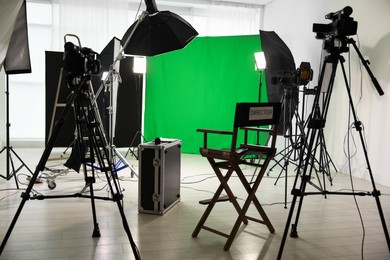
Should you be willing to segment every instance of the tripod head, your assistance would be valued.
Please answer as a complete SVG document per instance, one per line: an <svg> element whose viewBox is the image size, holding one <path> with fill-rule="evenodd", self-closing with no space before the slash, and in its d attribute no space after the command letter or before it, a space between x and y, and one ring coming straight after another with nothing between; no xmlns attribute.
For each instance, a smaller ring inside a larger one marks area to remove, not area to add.
<svg viewBox="0 0 390 260"><path fill-rule="evenodd" d="M66 77L66 81L68 88L72 91L79 91L88 90L88 81L89 83L91 79L91 75L87 74L83 74L83 75L73 73L69 73Z"/></svg>

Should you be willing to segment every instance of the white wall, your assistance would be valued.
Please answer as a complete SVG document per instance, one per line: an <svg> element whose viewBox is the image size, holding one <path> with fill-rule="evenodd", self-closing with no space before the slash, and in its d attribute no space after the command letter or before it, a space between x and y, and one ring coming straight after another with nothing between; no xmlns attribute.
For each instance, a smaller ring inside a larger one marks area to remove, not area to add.
<svg viewBox="0 0 390 260"><path fill-rule="evenodd" d="M359 119L364 125L364 134L367 142L368 152L373 174L376 182L390 187L390 176L388 168L390 141L389 131L390 123L388 114L390 110L390 20L388 16L390 9L390 0L373 0L369 1L361 0L275 0L265 7L264 30L275 31L286 43L290 48L295 58L297 67L301 61L309 61L314 69L315 77L311 86L315 86L319 67L322 41L315 39L315 35L312 31L312 23L331 23L324 18L325 14L339 10L348 5L353 8L352 16L358 23L358 38L354 37L360 45L360 50L364 57L368 58L371 63L370 67L385 92L385 96L379 96L371 82L364 68L359 67L358 59L355 50L351 47L351 87L356 109ZM339 67L336 78L325 129L326 143L330 154L340 171L347 172L347 159L344 153L346 146L344 142L349 123L348 118L348 100L341 71ZM357 150L358 154L352 158L354 175L367 179L369 178L358 134L353 128L351 132L355 140L357 148L351 145L351 150ZM349 69L348 54L343 54L347 61L344 66Z"/></svg>
<svg viewBox="0 0 390 260"><path fill-rule="evenodd" d="M4 126L5 127L0 127L0 145L2 149L5 144L6 143L2 140L5 140L6 126L5 128L6 115L5 102L1 103L4 105L0 106L0 122L1 122L0 126ZM0 89L3 90L4 88L4 91L0 91L0 100L5 100L5 88L2 87L5 86L5 74L4 69L1 69L0 74ZM4 121L4 125L3 123Z"/></svg>

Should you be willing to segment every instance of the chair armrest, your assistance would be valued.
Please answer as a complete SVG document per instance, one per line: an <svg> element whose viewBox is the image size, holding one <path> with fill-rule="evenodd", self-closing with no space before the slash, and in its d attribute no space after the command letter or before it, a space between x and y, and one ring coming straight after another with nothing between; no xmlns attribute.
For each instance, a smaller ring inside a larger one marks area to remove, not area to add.
<svg viewBox="0 0 390 260"><path fill-rule="evenodd" d="M272 132L273 130L274 129L267 128L251 127L241 127L240 129L248 131L255 131L268 132Z"/></svg>
<svg viewBox="0 0 390 260"><path fill-rule="evenodd" d="M203 148L207 148L207 136L209 133L212 134L229 135L233 135L233 132L231 131L220 130L204 129L198 129L195 131L200 132L204 133L203 134Z"/></svg>
<svg viewBox="0 0 390 260"><path fill-rule="evenodd" d="M208 134L206 133L221 134L231 135L234 133L231 131L218 130L206 129L198 129L195 131L200 132L202 132Z"/></svg>

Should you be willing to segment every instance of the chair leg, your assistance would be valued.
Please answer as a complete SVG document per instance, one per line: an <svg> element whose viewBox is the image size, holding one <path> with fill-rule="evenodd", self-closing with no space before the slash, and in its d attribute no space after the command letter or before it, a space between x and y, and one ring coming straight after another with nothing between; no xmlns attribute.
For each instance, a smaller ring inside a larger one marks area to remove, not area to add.
<svg viewBox="0 0 390 260"><path fill-rule="evenodd" d="M248 182L244 174L238 164L231 163L226 175L224 176L214 159L208 158L209 161L220 182L220 184L217 190L194 230L191 236L196 238L202 228L228 238L224 246L224 250L229 250L238 231L242 223L248 224L248 219L258 222L267 226L270 232L274 233L275 230L272 225L255 194L263 177L269 163L271 157L267 158L256 179L252 186ZM230 200L234 206L238 214L238 217L235 222L230 234L226 234L205 226L204 225L207 219L223 190L226 192ZM227 183L229 179L234 171L235 171L247 192L248 196L242 208L241 208ZM252 202L253 202L262 219L261 220L246 216L247 211Z"/></svg>
<svg viewBox="0 0 390 260"><path fill-rule="evenodd" d="M269 229L270 233L274 233L276 231L275 230L263 208L255 195L262 179L267 169L270 162L271 162L272 158L271 156L267 156L263 164L263 166L261 170L258 175L254 185L253 184L252 189L254 189L253 195L253 202L255 206L263 220L268 229ZM250 187L249 183L247 187Z"/></svg>
<svg viewBox="0 0 390 260"><path fill-rule="evenodd" d="M237 200L227 183L234 170L233 168L229 169L227 175L226 173L225 178L222 173L218 167L213 166L214 170L214 171L219 179L220 182L228 196L231 202L239 215L242 210L240 206L237 201ZM248 224L248 220L244 217L242 220L242 222L246 225Z"/></svg>
<svg viewBox="0 0 390 260"><path fill-rule="evenodd" d="M233 169L229 169L224 177L221 171L216 165L214 160L208 158L211 165L219 180L221 184L219 186L202 216L194 230L191 237L197 237L200 231L203 227L208 217L215 205L219 197L223 190L226 192L231 202L234 206L239 215L242 210L230 188L227 183L233 172ZM245 216L241 219L240 223L248 224L248 221ZM213 232L223 235L219 232L214 230Z"/></svg>
<svg viewBox="0 0 390 260"><path fill-rule="evenodd" d="M250 208L249 207L252 200L256 208L262 219L261 223L265 224L271 233L272 233L276 232L268 217L262 207L255 194L257 190L264 175L268 165L271 159L271 157L267 157L265 161L264 162L263 166L258 175L255 181L251 187L240 168L239 169L238 164L235 168L235 170L244 187L248 193L248 197L243 207L243 211L244 210L247 203L248 203L247 207ZM246 207L245 213L247 211Z"/></svg>
<svg viewBox="0 0 390 260"><path fill-rule="evenodd" d="M275 232L275 230L269 219L259 202L257 198L255 196L253 200L253 201L256 208L262 218L262 219L264 223L267 227L271 234Z"/></svg>
<svg viewBox="0 0 390 260"><path fill-rule="evenodd" d="M216 203L223 189L223 186L221 185L220 184L217 190L211 200L203 214L197 225L194 230L192 234L192 237L197 237L201 229L205 223L209 215Z"/></svg>
<svg viewBox="0 0 390 260"><path fill-rule="evenodd" d="M246 213L248 209L251 202L249 199L247 199L244 204L240 213L229 235L228 239L225 244L224 249L225 251L229 250L236 235L240 227L243 220L246 219Z"/></svg>

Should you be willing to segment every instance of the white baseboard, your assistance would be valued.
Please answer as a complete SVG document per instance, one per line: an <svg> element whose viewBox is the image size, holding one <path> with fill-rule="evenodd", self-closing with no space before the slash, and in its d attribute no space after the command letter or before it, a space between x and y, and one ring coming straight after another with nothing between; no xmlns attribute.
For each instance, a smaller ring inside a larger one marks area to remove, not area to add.
<svg viewBox="0 0 390 260"><path fill-rule="evenodd" d="M14 147L15 148L44 148L45 146L45 141L41 139L13 139L11 140L10 141L10 146ZM6 143L3 139L1 142L2 146L1 147L5 146L6 144Z"/></svg>

